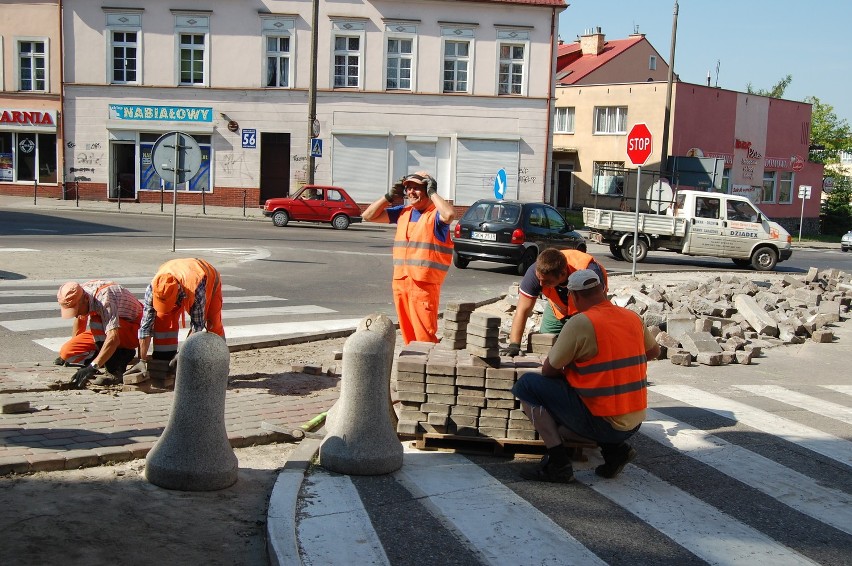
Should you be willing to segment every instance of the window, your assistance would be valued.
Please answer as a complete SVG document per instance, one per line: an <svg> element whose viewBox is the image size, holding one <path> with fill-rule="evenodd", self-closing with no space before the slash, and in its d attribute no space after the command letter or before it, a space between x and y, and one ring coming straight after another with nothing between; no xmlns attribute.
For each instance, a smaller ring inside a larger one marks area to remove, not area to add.
<svg viewBox="0 0 852 566"><path fill-rule="evenodd" d="M139 154L140 190L161 190L161 182L165 191L171 191L175 189L171 183L162 181L154 168L151 159L154 144L161 137L162 133L155 133L139 132ZM202 157L201 164L197 173L188 183L178 184L178 191L203 192L212 192L211 175L211 135L205 135L193 134L192 136L200 146Z"/></svg>
<svg viewBox="0 0 852 566"><path fill-rule="evenodd" d="M567 228L567 224L565 220L559 212L553 209L549 208L545 208L544 210L547 217L550 230L561 232L565 231Z"/></svg>
<svg viewBox="0 0 852 566"><path fill-rule="evenodd" d="M721 192L725 193L730 194L730 186L731 168L724 168L723 171L721 185Z"/></svg>
<svg viewBox="0 0 852 566"><path fill-rule="evenodd" d="M624 194L624 185L625 181L624 166L624 162L595 162L594 167L593 194L620 196Z"/></svg>
<svg viewBox="0 0 852 566"><path fill-rule="evenodd" d="M267 62L265 87L289 87L290 65L290 37L276 37L266 36L266 60Z"/></svg>
<svg viewBox="0 0 852 566"><path fill-rule="evenodd" d="M657 68L657 58L654 54L649 57L649 70L656 70Z"/></svg>
<svg viewBox="0 0 852 566"><path fill-rule="evenodd" d="M111 82L115 84L120 84L137 83L137 58L138 48L136 31L112 31L112 75Z"/></svg>
<svg viewBox="0 0 852 566"><path fill-rule="evenodd" d="M262 72L262 86L269 88L291 88L293 84L293 67L292 63L295 49L295 36L293 32L295 25L295 19L290 17L268 16L262 16L261 20L265 54Z"/></svg>
<svg viewBox="0 0 852 566"><path fill-rule="evenodd" d="M5 132L0 132L0 182L12 182L19 181L24 182L57 183L57 164L56 135L30 132L23 133Z"/></svg>
<svg viewBox="0 0 852 566"><path fill-rule="evenodd" d="M761 196L761 202L770 203L776 202L776 171L765 171L763 178L763 188Z"/></svg>
<svg viewBox="0 0 852 566"><path fill-rule="evenodd" d="M554 131L557 133L574 133L574 127L575 107L559 107L555 109L555 120Z"/></svg>
<svg viewBox="0 0 852 566"><path fill-rule="evenodd" d="M334 87L358 87L360 74L360 37L337 36L334 40Z"/></svg>
<svg viewBox="0 0 852 566"><path fill-rule="evenodd" d="M745 202L733 200L728 200L726 208L727 210L727 219L731 221L757 222L758 215L755 209L749 204Z"/></svg>
<svg viewBox="0 0 852 566"><path fill-rule="evenodd" d="M720 218L720 200L717 198L697 197L695 203L695 217L701 218L718 219Z"/></svg>
<svg viewBox="0 0 852 566"><path fill-rule="evenodd" d="M47 39L41 40L19 40L18 45L19 90L24 91L48 91L47 70Z"/></svg>
<svg viewBox="0 0 852 566"><path fill-rule="evenodd" d="M594 134L626 134L627 112L627 107L595 107L595 125Z"/></svg>
<svg viewBox="0 0 852 566"><path fill-rule="evenodd" d="M521 44L516 44L500 43L499 48L498 77L498 95L523 95L524 77L525 45Z"/></svg>
<svg viewBox="0 0 852 566"><path fill-rule="evenodd" d="M793 201L794 173L790 171L783 172L780 172L780 176L778 184L778 203L783 204L791 204Z"/></svg>
<svg viewBox="0 0 852 566"><path fill-rule="evenodd" d="M177 85L190 85L209 86L209 50L208 46L209 24L209 16L196 13L190 14L173 10L175 17L175 24L177 39Z"/></svg>
<svg viewBox="0 0 852 566"><path fill-rule="evenodd" d="M471 42L465 40L461 41L451 40L447 40L444 44L443 87L443 92L447 93L458 92L469 92L468 85L468 75L470 63L470 54Z"/></svg>
<svg viewBox="0 0 852 566"><path fill-rule="evenodd" d="M386 53L385 70L385 89L390 90L406 90L410 91L415 89L414 79L416 52L416 38L417 26L411 23L399 22L387 24L385 28L386 35L385 40Z"/></svg>

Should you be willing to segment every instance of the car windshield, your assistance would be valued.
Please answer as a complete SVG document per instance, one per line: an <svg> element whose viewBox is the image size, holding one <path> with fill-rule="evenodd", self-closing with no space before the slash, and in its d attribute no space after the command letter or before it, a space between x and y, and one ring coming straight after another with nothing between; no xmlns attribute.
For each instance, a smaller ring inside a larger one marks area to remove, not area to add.
<svg viewBox="0 0 852 566"><path fill-rule="evenodd" d="M463 217L463 221L476 223L489 222L496 222L508 224L516 224L520 218L521 208L519 204L495 202L477 202L467 211Z"/></svg>

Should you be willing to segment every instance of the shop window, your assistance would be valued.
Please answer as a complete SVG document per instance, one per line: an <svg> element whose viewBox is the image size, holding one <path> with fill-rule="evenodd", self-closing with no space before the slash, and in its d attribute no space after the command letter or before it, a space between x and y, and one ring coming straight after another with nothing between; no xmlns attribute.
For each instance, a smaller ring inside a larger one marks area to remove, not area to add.
<svg viewBox="0 0 852 566"><path fill-rule="evenodd" d="M616 196L622 196L624 192L625 177L624 170L624 162L594 162L593 194Z"/></svg>
<svg viewBox="0 0 852 566"><path fill-rule="evenodd" d="M594 134L626 134L627 112L627 107L597 107L593 110L595 111L594 130Z"/></svg>
<svg viewBox="0 0 852 566"><path fill-rule="evenodd" d="M763 184L761 198L761 202L768 203L776 203L776 171L764 171Z"/></svg>
<svg viewBox="0 0 852 566"><path fill-rule="evenodd" d="M469 92L469 77L471 41L463 41L447 40L444 44L443 85L443 92L449 93L453 92L458 93L464 93Z"/></svg>
<svg viewBox="0 0 852 566"><path fill-rule="evenodd" d="M152 154L154 143L164 134L140 133L139 153L140 159L140 190L149 190L160 191L162 180L154 169L152 161ZM201 150L202 158L201 165L197 173L189 182L178 185L178 191L197 192L211 192L211 135L193 135ZM171 183L164 182L164 191L172 191L173 187Z"/></svg>
<svg viewBox="0 0 852 566"><path fill-rule="evenodd" d="M574 125L575 107L562 107L560 108L555 108L555 118L554 133L567 133L574 134Z"/></svg>
<svg viewBox="0 0 852 566"><path fill-rule="evenodd" d="M795 184L795 175L791 170L786 172L780 172L778 186L778 204L791 204L793 201L793 188Z"/></svg>
<svg viewBox="0 0 852 566"><path fill-rule="evenodd" d="M19 77L18 90L23 91L39 91L44 92L48 90L48 63L47 38L38 40L34 39L19 40L17 45L18 51L18 63Z"/></svg>
<svg viewBox="0 0 852 566"><path fill-rule="evenodd" d="M0 182L26 182L57 183L57 165L56 138L55 134L45 134L30 132L0 132Z"/></svg>

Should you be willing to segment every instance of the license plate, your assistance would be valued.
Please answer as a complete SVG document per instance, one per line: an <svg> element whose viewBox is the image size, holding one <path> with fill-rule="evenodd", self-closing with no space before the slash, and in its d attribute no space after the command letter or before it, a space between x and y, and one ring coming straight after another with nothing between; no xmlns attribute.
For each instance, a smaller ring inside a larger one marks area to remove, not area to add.
<svg viewBox="0 0 852 566"><path fill-rule="evenodd" d="M603 239L602 234L592 232L590 235L590 239L597 243L601 244L603 243Z"/></svg>
<svg viewBox="0 0 852 566"><path fill-rule="evenodd" d="M470 236L474 239L484 240L491 241L496 241L496 233L490 233L473 231Z"/></svg>

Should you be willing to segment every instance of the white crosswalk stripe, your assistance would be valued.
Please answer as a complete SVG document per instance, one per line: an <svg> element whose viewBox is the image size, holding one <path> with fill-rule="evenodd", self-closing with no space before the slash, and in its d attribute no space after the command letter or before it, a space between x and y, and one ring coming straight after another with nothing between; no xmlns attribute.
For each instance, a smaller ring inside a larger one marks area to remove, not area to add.
<svg viewBox="0 0 852 566"><path fill-rule="evenodd" d="M781 402L791 404L814 413L838 420L852 425L852 408L846 407L839 404L823 400L799 393L786 388L770 385L738 385L734 387L762 396L768 397Z"/></svg>

